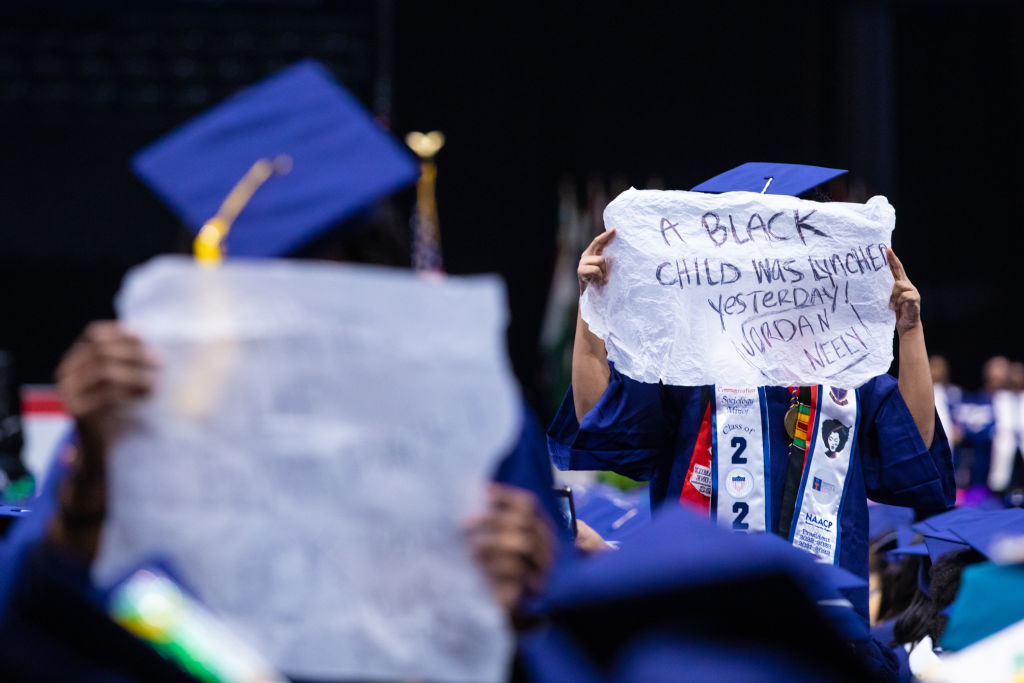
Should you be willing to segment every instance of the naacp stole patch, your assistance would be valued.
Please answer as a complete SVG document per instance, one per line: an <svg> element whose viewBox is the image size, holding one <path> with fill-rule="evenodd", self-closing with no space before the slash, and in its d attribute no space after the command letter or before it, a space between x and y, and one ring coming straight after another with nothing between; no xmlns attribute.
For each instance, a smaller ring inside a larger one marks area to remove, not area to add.
<svg viewBox="0 0 1024 683"><path fill-rule="evenodd" d="M845 497L851 468L851 458L857 447L857 426L859 422L859 404L856 391L827 387L818 386L817 391L818 402L809 436L802 474L788 538L793 545L814 555L818 561L837 564L839 557L840 514Z"/></svg>
<svg viewBox="0 0 1024 683"><path fill-rule="evenodd" d="M712 432L713 438L711 468L712 494L710 507L712 516L721 525L742 533L762 533L771 528L770 511L769 457L766 395L764 388L726 388L712 387Z"/></svg>

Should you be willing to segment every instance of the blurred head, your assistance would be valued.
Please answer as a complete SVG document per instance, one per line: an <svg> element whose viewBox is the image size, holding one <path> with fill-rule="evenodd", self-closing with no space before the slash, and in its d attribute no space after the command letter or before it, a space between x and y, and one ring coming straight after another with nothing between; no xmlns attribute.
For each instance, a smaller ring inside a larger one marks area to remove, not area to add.
<svg viewBox="0 0 1024 683"><path fill-rule="evenodd" d="M991 392L1006 388L1009 377L1009 368L1010 364L1007 358L1003 356L994 356L987 360L983 368L983 374L984 388Z"/></svg>
<svg viewBox="0 0 1024 683"><path fill-rule="evenodd" d="M1008 384L1007 388L1015 392L1024 391L1024 363L1016 361L1009 365L1008 376Z"/></svg>
<svg viewBox="0 0 1024 683"><path fill-rule="evenodd" d="M929 359L929 363L933 384L949 384L949 366L945 357L941 355L932 355Z"/></svg>

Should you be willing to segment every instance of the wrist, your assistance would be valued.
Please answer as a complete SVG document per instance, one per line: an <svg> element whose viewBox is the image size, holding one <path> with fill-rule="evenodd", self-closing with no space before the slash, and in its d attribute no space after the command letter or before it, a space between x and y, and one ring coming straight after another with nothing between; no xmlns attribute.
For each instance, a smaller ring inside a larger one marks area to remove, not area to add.
<svg viewBox="0 0 1024 683"><path fill-rule="evenodd" d="M106 446L101 430L84 420L76 420L76 437L74 443L74 452L71 459L71 476L83 479L103 479L105 475L105 458Z"/></svg>
<svg viewBox="0 0 1024 683"><path fill-rule="evenodd" d="M58 500L61 516L76 526L81 526L83 522L101 522L106 512L106 478L103 470L87 466L78 452L70 464L68 473L58 490Z"/></svg>
<svg viewBox="0 0 1024 683"><path fill-rule="evenodd" d="M918 321L912 326L905 328L897 327L897 334L900 340L917 338L919 336L922 340L924 335L922 322Z"/></svg>

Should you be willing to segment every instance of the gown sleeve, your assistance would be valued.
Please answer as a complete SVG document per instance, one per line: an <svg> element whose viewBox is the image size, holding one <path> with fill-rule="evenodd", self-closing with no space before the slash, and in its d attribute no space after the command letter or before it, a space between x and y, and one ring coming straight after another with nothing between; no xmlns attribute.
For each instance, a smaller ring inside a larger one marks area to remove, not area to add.
<svg viewBox="0 0 1024 683"><path fill-rule="evenodd" d="M610 372L609 385L595 406L578 422L575 410L571 385L548 432L548 445L554 464L561 470L610 470L631 478L643 481L651 478L658 456L668 443L674 428L673 422L667 413L661 384L641 383L624 376L609 362Z"/></svg>
<svg viewBox="0 0 1024 683"><path fill-rule="evenodd" d="M928 512L945 510L953 506L956 495L951 451L947 437L937 416L935 420L935 432L931 447L926 447L894 378L889 375L881 375L872 379L858 390L861 402L861 452L868 497L878 502L909 507Z"/></svg>
<svg viewBox="0 0 1024 683"><path fill-rule="evenodd" d="M524 489L533 493L560 538L564 536L571 542L564 527L553 522L561 517L553 491L555 485L544 437L543 429L534 412L524 401L522 415L522 429L516 445L499 463L493 477L493 481Z"/></svg>

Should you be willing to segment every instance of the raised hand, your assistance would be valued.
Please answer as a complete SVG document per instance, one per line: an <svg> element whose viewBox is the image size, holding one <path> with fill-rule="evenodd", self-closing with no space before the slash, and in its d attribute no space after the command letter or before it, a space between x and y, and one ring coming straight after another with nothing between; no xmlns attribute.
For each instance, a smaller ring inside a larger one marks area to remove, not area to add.
<svg viewBox="0 0 1024 683"><path fill-rule="evenodd" d="M95 555L106 510L106 459L112 441L116 434L118 413L121 408L152 391L156 360L146 350L138 337L126 331L116 322L104 321L91 323L64 356L56 372L56 381L66 409L76 423L77 445L70 453L69 471L58 489L59 513L49 523L47 536L50 542L75 552L90 562Z"/></svg>
<svg viewBox="0 0 1024 683"><path fill-rule="evenodd" d="M467 523L467 537L472 553L488 578L497 601L511 617L524 594L541 590L551 564L555 550L555 541L551 530L539 511L539 505L532 493L523 489L500 484L492 484L489 489L489 505L485 513Z"/></svg>
<svg viewBox="0 0 1024 683"><path fill-rule="evenodd" d="M921 325L920 313L921 307L921 297L917 289L910 281L902 264L895 254L891 249L887 249L887 256L891 271L895 279L890 299L889 306L897 314L896 327L897 331L900 335Z"/></svg>
<svg viewBox="0 0 1024 683"><path fill-rule="evenodd" d="M90 324L61 360L56 372L56 381L67 412L75 420L85 466L102 466L102 459L112 433L114 418L119 408L149 393L153 385L153 373L158 363L146 350L139 338L123 329L116 321L98 321Z"/></svg>
<svg viewBox="0 0 1024 683"><path fill-rule="evenodd" d="M604 248L616 234L616 229L612 228L597 236L583 252L578 267L578 279L581 295L589 284L593 283L601 285L606 284L608 277L608 265L603 253Z"/></svg>

